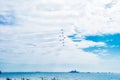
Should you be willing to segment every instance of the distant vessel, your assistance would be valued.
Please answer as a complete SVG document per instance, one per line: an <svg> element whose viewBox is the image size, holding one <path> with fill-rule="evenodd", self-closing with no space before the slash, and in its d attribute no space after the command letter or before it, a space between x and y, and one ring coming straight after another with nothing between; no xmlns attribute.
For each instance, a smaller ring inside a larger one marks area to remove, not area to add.
<svg viewBox="0 0 120 80"><path fill-rule="evenodd" d="M68 73L79 73L79 71L73 70Z"/></svg>
<svg viewBox="0 0 120 80"><path fill-rule="evenodd" d="M2 74L1 70L0 73L1 74Z"/></svg>

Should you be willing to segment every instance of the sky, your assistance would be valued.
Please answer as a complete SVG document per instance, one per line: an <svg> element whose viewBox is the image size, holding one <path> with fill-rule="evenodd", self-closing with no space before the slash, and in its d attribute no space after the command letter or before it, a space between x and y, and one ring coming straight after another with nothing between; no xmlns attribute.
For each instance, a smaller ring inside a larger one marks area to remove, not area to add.
<svg viewBox="0 0 120 80"><path fill-rule="evenodd" d="M82 72L120 72L120 39L120 14L120 0L33 0L0 0L0 70L10 72L34 71L61 72L65 72L76 69Z"/></svg>

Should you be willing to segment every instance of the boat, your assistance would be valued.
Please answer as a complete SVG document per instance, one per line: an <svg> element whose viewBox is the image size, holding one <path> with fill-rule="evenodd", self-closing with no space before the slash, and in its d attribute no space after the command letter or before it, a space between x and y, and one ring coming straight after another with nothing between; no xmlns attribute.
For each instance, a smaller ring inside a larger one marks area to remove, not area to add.
<svg viewBox="0 0 120 80"><path fill-rule="evenodd" d="M1 70L0 73L1 74L2 74Z"/></svg>
<svg viewBox="0 0 120 80"><path fill-rule="evenodd" d="M73 70L68 73L79 73L79 71Z"/></svg>

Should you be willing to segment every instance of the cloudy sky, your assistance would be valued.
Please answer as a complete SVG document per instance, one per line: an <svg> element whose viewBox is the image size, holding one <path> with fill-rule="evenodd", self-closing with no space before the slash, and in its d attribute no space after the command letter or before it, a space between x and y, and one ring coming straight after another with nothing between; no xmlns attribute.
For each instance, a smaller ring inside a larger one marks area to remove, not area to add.
<svg viewBox="0 0 120 80"><path fill-rule="evenodd" d="M104 72L120 72L120 35L120 0L33 0L0 0L0 70L5 71L69 71L75 69L82 71L86 71L97 72L95 71Z"/></svg>

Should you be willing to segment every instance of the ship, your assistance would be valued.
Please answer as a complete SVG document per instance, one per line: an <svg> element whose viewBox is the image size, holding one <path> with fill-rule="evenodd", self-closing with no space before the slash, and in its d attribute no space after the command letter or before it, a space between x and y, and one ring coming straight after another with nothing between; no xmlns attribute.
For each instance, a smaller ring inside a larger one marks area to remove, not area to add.
<svg viewBox="0 0 120 80"><path fill-rule="evenodd" d="M0 73L1 74L2 74L1 70Z"/></svg>
<svg viewBox="0 0 120 80"><path fill-rule="evenodd" d="M68 73L79 73L79 71L75 70L73 70Z"/></svg>

